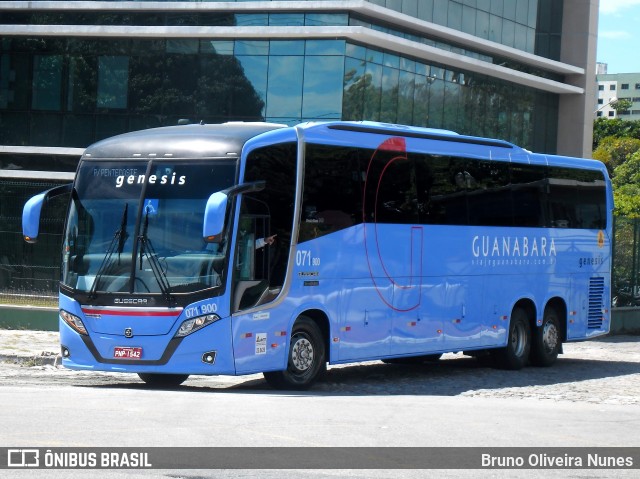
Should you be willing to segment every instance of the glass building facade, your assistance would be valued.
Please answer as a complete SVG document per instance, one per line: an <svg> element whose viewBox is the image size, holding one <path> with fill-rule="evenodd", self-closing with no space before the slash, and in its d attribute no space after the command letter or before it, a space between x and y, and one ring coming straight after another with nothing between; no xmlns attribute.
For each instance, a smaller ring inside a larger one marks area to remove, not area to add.
<svg viewBox="0 0 640 479"><path fill-rule="evenodd" d="M72 176L82 149L95 141L123 132L184 122L266 121L290 124L310 120L370 120L448 129L464 134L500 138L539 152L558 153L564 99L585 94L573 78L584 77L584 66L569 64L563 57L563 30L568 12L563 0L412 0L239 2L229 2L103 2L0 2L0 187L5 195L17 195L15 209L32 191L21 184L39 184L55 171L60 181ZM17 239L3 242L0 261L18 270L24 248ZM0 235L21 236L15 224L20 211L5 212L0 218Z"/></svg>

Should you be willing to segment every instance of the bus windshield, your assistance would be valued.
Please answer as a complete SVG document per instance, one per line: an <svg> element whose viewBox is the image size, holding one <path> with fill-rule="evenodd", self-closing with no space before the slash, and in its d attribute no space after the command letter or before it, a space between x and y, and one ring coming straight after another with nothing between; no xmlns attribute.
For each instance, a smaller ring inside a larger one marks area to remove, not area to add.
<svg viewBox="0 0 640 479"><path fill-rule="evenodd" d="M69 211L64 241L62 284L75 290L94 296L103 293L160 293L168 297L175 293L188 293L221 286L223 279L223 269L226 262L226 243L206 244L202 237L203 216L207 200L212 193L231 187L235 183L236 161L223 160L177 161L156 160L146 161L83 161L79 167Z"/></svg>

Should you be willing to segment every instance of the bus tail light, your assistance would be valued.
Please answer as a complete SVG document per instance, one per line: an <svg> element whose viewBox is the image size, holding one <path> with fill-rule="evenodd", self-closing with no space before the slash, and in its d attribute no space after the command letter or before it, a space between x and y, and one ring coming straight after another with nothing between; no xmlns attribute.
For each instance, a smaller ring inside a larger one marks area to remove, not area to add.
<svg viewBox="0 0 640 479"><path fill-rule="evenodd" d="M184 337L208 325L221 319L218 315L214 314L210 314L202 316L185 320L181 325L174 337Z"/></svg>
<svg viewBox="0 0 640 479"><path fill-rule="evenodd" d="M80 334L84 335L88 335L86 328L81 319L77 316L66 311L61 309L59 314L62 319L73 329Z"/></svg>

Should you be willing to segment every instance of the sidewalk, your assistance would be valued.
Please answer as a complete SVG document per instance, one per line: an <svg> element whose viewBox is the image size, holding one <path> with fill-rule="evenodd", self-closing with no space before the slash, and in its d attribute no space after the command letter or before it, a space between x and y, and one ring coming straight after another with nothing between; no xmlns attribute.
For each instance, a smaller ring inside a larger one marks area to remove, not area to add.
<svg viewBox="0 0 640 479"><path fill-rule="evenodd" d="M5 362L35 366L38 365L56 365L60 363L59 332L23 330L14 330L0 329L0 362Z"/></svg>

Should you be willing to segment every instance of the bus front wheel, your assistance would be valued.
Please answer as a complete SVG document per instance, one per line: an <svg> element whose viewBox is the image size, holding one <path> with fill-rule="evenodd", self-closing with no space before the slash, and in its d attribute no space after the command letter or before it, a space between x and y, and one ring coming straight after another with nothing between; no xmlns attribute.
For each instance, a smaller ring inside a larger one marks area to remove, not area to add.
<svg viewBox="0 0 640 479"><path fill-rule="evenodd" d="M318 325L311 319L305 316L300 316L295 323L291 335L287 365L287 369L283 371L275 371L263 373L266 380L272 387L279 389L289 389L302 390L307 389L326 371L326 354L324 337Z"/></svg>
<svg viewBox="0 0 640 479"><path fill-rule="evenodd" d="M528 363L531 346L531 330L527 313L523 308L515 307L512 313L509 328L509 335L506 347L494 351L494 357L496 364L499 368L510 370L518 370L522 368Z"/></svg>
<svg viewBox="0 0 640 479"><path fill-rule="evenodd" d="M188 379L189 375L185 374L164 374L142 373L138 373L138 375L142 381L151 386L158 387L174 387L178 386Z"/></svg>

